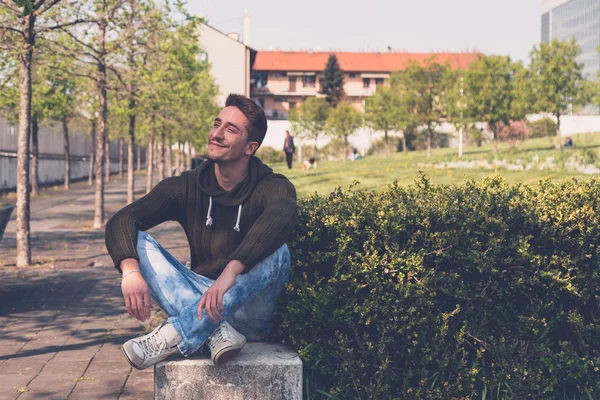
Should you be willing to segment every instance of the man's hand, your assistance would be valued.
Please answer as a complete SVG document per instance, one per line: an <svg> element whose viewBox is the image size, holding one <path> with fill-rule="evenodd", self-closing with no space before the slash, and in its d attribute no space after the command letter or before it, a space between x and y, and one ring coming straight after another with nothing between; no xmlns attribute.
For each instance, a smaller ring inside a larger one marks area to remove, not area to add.
<svg viewBox="0 0 600 400"><path fill-rule="evenodd" d="M140 272L132 272L125 277L121 283L122 291L128 313L143 323L150 318L152 308L149 288ZM139 265L135 259L126 259L121 262L121 268L124 276L131 271L139 270Z"/></svg>
<svg viewBox="0 0 600 400"><path fill-rule="evenodd" d="M205 309L208 316L214 324L220 320L223 320L224 307L222 302L225 294L235 283L237 277L245 268L243 264L237 260L232 260L226 267L218 278L204 294L198 306L198 317L201 321L203 309Z"/></svg>

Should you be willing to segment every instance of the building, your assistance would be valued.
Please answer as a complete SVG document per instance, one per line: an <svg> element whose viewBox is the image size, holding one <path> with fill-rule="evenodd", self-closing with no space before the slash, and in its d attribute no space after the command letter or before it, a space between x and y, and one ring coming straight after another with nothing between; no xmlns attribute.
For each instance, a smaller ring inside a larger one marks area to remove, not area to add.
<svg viewBox="0 0 600 400"><path fill-rule="evenodd" d="M584 64L584 77L592 81L597 81L597 74L600 69L600 54L598 50L600 43L600 0L542 0L541 4L542 10L542 26L541 39L542 43L548 43L554 39L563 40L569 40L574 37L583 51L578 60ZM599 106L589 106L585 108L585 114L600 114Z"/></svg>
<svg viewBox="0 0 600 400"><path fill-rule="evenodd" d="M252 98L261 105L270 119L287 119L288 111L309 97L318 95L321 89L320 82L330 52L259 51L253 66L251 92ZM422 62L435 56L438 62L448 62L452 68L467 69L471 63L477 59L477 53L411 53L390 51L385 53L365 52L334 52L344 73L344 90L347 98L357 109L364 110L364 99L374 94L378 86L385 84L393 71L400 70L411 60Z"/></svg>
<svg viewBox="0 0 600 400"><path fill-rule="evenodd" d="M202 49L202 61L211 63L211 73L219 89L218 104L223 107L227 96L231 93L242 94L250 97L250 72L255 59L257 52L249 46L249 18L247 11L244 13L243 38L237 33L224 33L205 23L199 25L199 42Z"/></svg>

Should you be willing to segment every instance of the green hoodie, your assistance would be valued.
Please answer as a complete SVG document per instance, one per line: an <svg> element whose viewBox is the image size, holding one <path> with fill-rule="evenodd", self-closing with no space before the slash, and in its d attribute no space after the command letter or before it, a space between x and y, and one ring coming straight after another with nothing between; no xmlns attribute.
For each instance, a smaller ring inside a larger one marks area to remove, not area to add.
<svg viewBox="0 0 600 400"><path fill-rule="evenodd" d="M276 174L256 157L251 157L249 165L249 175L229 192L219 186L214 172L215 164L208 160L192 171L187 171L178 176L164 179L148 194L120 210L106 224L106 245L115 266L120 272L120 262L128 257L140 260L136 249L138 231L145 231L163 222L171 220L179 222L185 231L190 246L192 271L216 280L230 260L239 260L246 266L246 272L285 243L295 228L298 213L295 188L285 176Z"/></svg>

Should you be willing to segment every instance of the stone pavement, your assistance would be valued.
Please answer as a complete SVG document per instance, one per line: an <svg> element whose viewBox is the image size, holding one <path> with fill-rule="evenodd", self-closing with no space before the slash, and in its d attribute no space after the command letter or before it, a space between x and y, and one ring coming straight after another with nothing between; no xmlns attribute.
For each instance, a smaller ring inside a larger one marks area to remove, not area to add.
<svg viewBox="0 0 600 400"><path fill-rule="evenodd" d="M36 266L20 270L14 266L15 254L15 228L14 215L0 244L0 400L51 399L153 399L153 369L139 371L131 368L121 353L120 346L124 341L142 334L160 321L160 315L155 315L151 326L144 326L126 313L120 290L120 277L106 253L103 230L92 230L94 191L84 182L79 182L70 191L56 190L45 191L43 196L32 201L31 218L32 253ZM187 241L181 228L175 223L167 223L148 231L181 261L187 257ZM112 181L106 188L106 209L109 217L126 204L126 179ZM136 198L144 193L145 177L140 175L136 177Z"/></svg>

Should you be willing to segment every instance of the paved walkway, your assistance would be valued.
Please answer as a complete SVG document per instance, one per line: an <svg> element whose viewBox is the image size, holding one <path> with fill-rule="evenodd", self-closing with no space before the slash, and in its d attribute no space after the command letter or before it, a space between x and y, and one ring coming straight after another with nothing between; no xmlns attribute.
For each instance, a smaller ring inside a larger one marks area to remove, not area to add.
<svg viewBox="0 0 600 400"><path fill-rule="evenodd" d="M153 368L141 371L132 369L121 354L120 346L124 341L142 334L160 321L160 315L155 315L151 326L145 327L126 313L120 290L120 277L113 267L104 245L104 231L91 230L95 192L82 181L67 192L60 190L46 191L42 198L33 200L31 210L32 255L37 265L27 269L18 269L14 266L15 254L15 228L14 215L0 244L0 400L51 399L153 399ZM149 232L180 260L187 258L187 244L184 233L176 223L166 223ZM111 182L106 189L106 209L109 217L126 204L126 179ZM137 197L143 194L145 186L145 176L136 176Z"/></svg>

